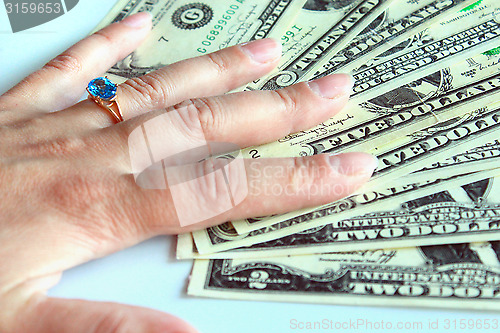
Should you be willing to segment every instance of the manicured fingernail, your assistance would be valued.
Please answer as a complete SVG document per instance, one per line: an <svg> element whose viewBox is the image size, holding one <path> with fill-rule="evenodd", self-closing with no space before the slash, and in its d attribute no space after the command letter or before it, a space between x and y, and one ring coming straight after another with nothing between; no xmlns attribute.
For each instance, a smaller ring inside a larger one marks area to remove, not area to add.
<svg viewBox="0 0 500 333"><path fill-rule="evenodd" d="M274 39L270 38L265 39L257 40L246 43L240 45L241 49L253 60L259 63L265 63L270 62L277 59L281 56L281 43Z"/></svg>
<svg viewBox="0 0 500 333"><path fill-rule="evenodd" d="M371 175L378 165L378 159L374 156L370 154L354 152L353 153L349 153L333 154L329 156L329 161L331 166L339 173L348 176L356 176L369 174Z"/></svg>
<svg viewBox="0 0 500 333"><path fill-rule="evenodd" d="M140 12L138 13L137 13L127 17L120 22L123 23L123 24L133 28L140 28L144 26L149 22L150 22L152 17L151 13L147 12Z"/></svg>
<svg viewBox="0 0 500 333"><path fill-rule="evenodd" d="M311 89L317 94L322 97L331 99L338 97L342 95L350 95L353 87L354 81L351 75L345 74L335 74L331 75L328 75L312 81L309 81L308 83Z"/></svg>

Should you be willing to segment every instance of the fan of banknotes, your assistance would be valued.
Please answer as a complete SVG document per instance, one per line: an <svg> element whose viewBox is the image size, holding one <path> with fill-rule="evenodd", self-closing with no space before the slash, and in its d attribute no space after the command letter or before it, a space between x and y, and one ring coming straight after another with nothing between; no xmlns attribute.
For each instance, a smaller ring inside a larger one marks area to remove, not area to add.
<svg viewBox="0 0 500 333"><path fill-rule="evenodd" d="M272 143L242 150L244 158L295 156L360 151L371 153L378 157L379 165L370 182L356 194L327 205L280 215L237 221L179 236L177 250L178 259L195 259L188 289L190 295L238 299L343 304L428 306L482 309L500 309L500 88L500 1L495 0L174 0L120 0L98 28L139 11L150 11L154 17L154 28L148 40L136 51L112 68L108 74L119 82L151 71L179 60L207 53L242 42L269 37L282 40L283 56L277 70L241 90L276 89L333 73L351 73L355 80L351 101L341 113L312 129L292 134Z"/></svg>

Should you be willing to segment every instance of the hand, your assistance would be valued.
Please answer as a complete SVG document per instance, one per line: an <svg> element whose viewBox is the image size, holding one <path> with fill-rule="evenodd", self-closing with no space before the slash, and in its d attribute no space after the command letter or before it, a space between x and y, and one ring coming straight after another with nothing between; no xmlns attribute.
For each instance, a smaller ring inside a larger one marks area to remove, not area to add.
<svg viewBox="0 0 500 333"><path fill-rule="evenodd" d="M140 156L148 151L134 146L134 133L147 128L149 146L164 159L173 151L181 152L205 142L224 142L243 147L270 142L293 132L307 129L331 117L345 105L352 84L346 75L328 76L309 83L302 83L277 91L258 91L221 95L260 77L277 66L281 50L274 40L263 40L228 48L215 53L179 62L139 78L129 80L118 87L118 99L125 121L116 125L107 110L88 100L75 104L85 91L88 82L98 76L135 49L147 35L151 27L150 15L138 14L107 27L78 43L51 61L0 97L0 268L0 331L5 333L72 332L193 332L192 327L177 318L152 310L117 304L48 298L44 293L56 283L64 270L124 248L156 235L184 232L221 223L227 220L279 213L333 201L349 194L369 178L376 164L370 155L355 153L334 156L320 155L308 157L243 160L243 169L228 167L225 178L214 172L215 162L190 160L186 166L164 165L165 174L178 180L190 180L189 185L174 188L170 177L166 189L148 189L139 185L142 174L150 185L158 181ZM224 211L221 202L229 183L231 189L246 188L244 195L235 206ZM185 217L183 203L192 210L215 213ZM277 187L289 190L278 194L272 189Z"/></svg>

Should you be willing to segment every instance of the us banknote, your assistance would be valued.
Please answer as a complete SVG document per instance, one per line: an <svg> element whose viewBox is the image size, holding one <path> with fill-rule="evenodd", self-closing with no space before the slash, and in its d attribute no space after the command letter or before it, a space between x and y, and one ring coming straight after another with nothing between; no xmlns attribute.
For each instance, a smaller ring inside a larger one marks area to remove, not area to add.
<svg viewBox="0 0 500 333"><path fill-rule="evenodd" d="M208 0L200 1L178 0L120 0L95 30L99 29L113 22L119 21L128 16L141 11L149 11L153 16L153 29L141 46L113 67L109 72L118 83L128 78L138 76L180 60L209 53L230 46L247 41L269 37L280 39L303 6L306 0L240 0L220 1Z"/></svg>
<svg viewBox="0 0 500 333"><path fill-rule="evenodd" d="M381 157L379 146L384 146L387 152L391 147L400 147L404 145L395 143L394 139L413 134L407 138L410 142L425 134L417 131L437 122L442 123L441 128L448 121L464 113L467 109L496 102L500 97L500 77L498 73L500 66L500 57L496 55L485 55L481 54L442 70L362 104L350 103L342 113L312 129L292 134L273 143L244 150L242 155L250 158L311 155L321 153L339 153L349 151L366 151ZM274 224L280 220L280 215L269 218L251 219L236 221L233 224L238 231L246 232ZM490 167L484 164L475 169ZM461 153L468 149L454 152ZM428 160L424 163L437 162ZM460 123L462 118L455 122Z"/></svg>
<svg viewBox="0 0 500 333"><path fill-rule="evenodd" d="M376 249L382 247L406 247L452 243L500 240L500 178L488 178L460 186L442 188L440 192L406 201L396 202L373 208L370 213L343 220L337 220L334 213L329 224L270 241L228 251L202 256L197 256L197 251L190 239L179 239L178 258L246 258L312 254L339 251ZM301 220L308 217L302 215Z"/></svg>
<svg viewBox="0 0 500 333"><path fill-rule="evenodd" d="M484 170L500 168L500 145L498 139L480 146L473 148L446 158L442 160L433 162L427 166L421 169L404 176L404 179L398 179L399 182L410 183L417 183L423 180L447 178L453 175L458 175L464 173L470 172L470 170ZM243 220L230 222L238 233L242 234L269 226L277 222L275 218L263 218L251 218Z"/></svg>
<svg viewBox="0 0 500 333"><path fill-rule="evenodd" d="M397 1L392 3L390 7L376 18L348 44L342 50L330 53L327 57L323 52L323 47L312 47L302 52L297 52L290 60L288 55L287 61L282 64L278 73L274 73L254 84L249 85L247 89L275 89L290 85L297 82L335 72L349 72L359 67L376 56L394 47L450 14L454 14L473 2L469 0L420 0L418 1ZM376 2L367 2L367 6L374 6ZM321 1L309 1L313 4Z"/></svg>
<svg viewBox="0 0 500 333"><path fill-rule="evenodd" d="M461 12L433 25L419 34L413 37L411 43L400 50L394 50L388 55L375 60L354 71L353 75L355 82L351 99L363 101L391 90L401 85L412 81L417 78L434 72L436 68L441 68L478 53L487 51L500 45L500 3L496 0L482 0L479 6L465 12ZM326 65L315 74L314 78L326 75L331 72Z"/></svg>
<svg viewBox="0 0 500 333"><path fill-rule="evenodd" d="M188 295L233 299L337 304L427 307L438 307L485 310L500 310L500 241L491 242L451 244L395 249L386 249L318 254L314 255L249 259L233 259L195 260L188 288Z"/></svg>
<svg viewBox="0 0 500 333"><path fill-rule="evenodd" d="M500 135L500 103L486 106L439 124L392 142L385 146L375 147L374 151L380 162L370 181L373 187L391 182L390 178L402 176L425 167L429 164L488 143L497 139Z"/></svg>
<svg viewBox="0 0 500 333"><path fill-rule="evenodd" d="M386 188L367 191L360 194L356 194L310 211L305 211L282 220L269 226L243 234L238 234L233 226L229 223L193 232L192 236L196 244L196 252L202 255L235 249L278 239L317 228L340 221L370 213L374 211L383 211L385 207L398 207L401 203L413 200L440 192L447 188L452 188L487 178L493 177L500 174L500 169L491 170L453 176L445 178L424 179L419 182L406 183L401 179L400 184Z"/></svg>
<svg viewBox="0 0 500 333"><path fill-rule="evenodd" d="M315 217L330 219L330 222L323 227L314 228L267 242L264 242L243 248L236 248L230 251L219 252L200 256L196 249L191 234L181 235L178 242L177 251L178 259L195 258L226 258L268 255L272 252L281 255L294 253L293 248L300 248L306 246L304 250L300 250L296 252L318 253L318 246L330 244L335 246L335 242L329 243L316 240L327 238L319 236L332 225L340 221L336 216L336 211L329 210L329 204L314 211L291 218L290 220L308 220ZM445 181L450 174L458 174L454 169L465 170L473 170L483 168L500 168L500 142L496 140L491 142L445 159L404 177L400 181L403 188L413 184L423 184L422 180L427 180L430 184L437 183L441 180L440 186L433 188L437 191L424 197L433 198L436 193L446 192L451 189L449 181ZM233 222L225 226L225 230L234 230L235 236L227 232L228 240L238 240L243 238L238 236L250 235L252 231L271 226L267 221L257 218L246 220L244 225ZM382 211L385 215L397 214L396 209L406 209L407 205L401 203L409 200L393 202L393 211L388 212L386 203L380 207L374 206L370 212ZM392 239L403 242L393 246L412 246L422 244L419 236L411 240L405 237L399 237ZM499 197L491 192L498 192L499 184L497 180L494 187L488 187L487 195L490 201L494 201ZM365 238L362 245L355 243L355 247L373 248L373 240ZM374 225L368 223L356 230L362 233L366 231L373 232ZM457 182L457 178L453 177L457 189L466 183L467 178L461 176L461 182ZM490 237L487 233L483 234L479 233L477 240L483 240ZM456 236L464 236L454 232L452 239ZM387 225L383 225L379 228L391 228ZM281 247L277 244L286 244L291 245ZM423 201L419 198L409 201ZM460 189L453 193L463 193ZM345 229L345 233L353 230ZM433 244L440 239L434 239ZM481 199L484 196L476 196ZM494 204L500 205L500 201ZM351 219L359 219L359 216ZM493 184L493 179L489 184ZM451 243L451 239L446 240ZM309 243L311 247L306 247ZM478 177L477 173L474 178Z"/></svg>
<svg viewBox="0 0 500 333"><path fill-rule="evenodd" d="M497 103L483 107L447 121L401 138L388 143L384 146L376 147L371 151L379 160L379 164L368 184L362 189L373 188L385 188L386 185L400 182L399 177L407 176L411 173L427 167L428 165L496 140L500 135L500 104ZM260 219L259 224L271 225L283 220L315 210L316 209L302 209L302 210ZM447 169L446 175L451 177L453 172L462 173L467 171L460 168ZM468 171L477 171L477 169ZM481 164L478 168L482 168Z"/></svg>
<svg viewBox="0 0 500 333"><path fill-rule="evenodd" d="M499 99L500 85L500 55L478 54L445 68L437 70L433 73L419 78L408 84L402 85L389 92L377 96L365 102L359 104L352 101L337 115L313 128L291 134L271 143L242 150L242 155L247 158L304 156L327 152L336 153L351 151L366 151L387 142L465 113L470 106L475 108L495 102Z"/></svg>
<svg viewBox="0 0 500 333"><path fill-rule="evenodd" d="M364 0L342 1L328 1L308 0L293 24L281 38L283 46L283 55L277 70L278 74L267 75L268 78L277 77L284 78L283 73L288 73L290 68L294 68L293 72L297 77L297 81L313 69L315 64L334 55L348 44L354 38L361 34L365 34L371 30L369 25L373 22L378 22L378 17L391 6L398 7L396 0ZM248 85L246 89L260 89L267 86L267 78ZM302 67L298 64L308 64Z"/></svg>
<svg viewBox="0 0 500 333"><path fill-rule="evenodd" d="M447 158L436 162L413 173L405 177L406 180L427 178L430 173L436 175L455 174L454 169L460 168L464 170L474 170L498 168L500 167L500 142L498 139L493 141Z"/></svg>

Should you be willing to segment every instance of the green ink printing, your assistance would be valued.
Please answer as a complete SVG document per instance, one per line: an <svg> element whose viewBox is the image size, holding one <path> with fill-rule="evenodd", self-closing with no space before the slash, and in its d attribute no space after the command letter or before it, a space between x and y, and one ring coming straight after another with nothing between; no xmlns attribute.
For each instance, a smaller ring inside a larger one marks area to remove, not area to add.
<svg viewBox="0 0 500 333"><path fill-rule="evenodd" d="M483 55L491 56L495 55L499 55L500 53L500 47L498 47L493 49L492 49L483 53Z"/></svg>
<svg viewBox="0 0 500 333"><path fill-rule="evenodd" d="M478 0L478 1L466 7L459 12L465 12L470 10L473 9L481 4L483 0Z"/></svg>

